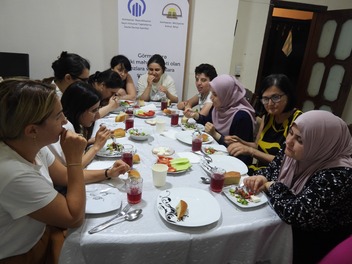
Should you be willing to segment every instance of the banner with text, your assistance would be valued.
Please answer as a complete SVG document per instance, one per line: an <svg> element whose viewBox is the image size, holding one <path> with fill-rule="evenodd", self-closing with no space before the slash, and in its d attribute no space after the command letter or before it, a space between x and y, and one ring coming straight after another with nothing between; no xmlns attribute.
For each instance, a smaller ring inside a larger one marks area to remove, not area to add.
<svg viewBox="0 0 352 264"><path fill-rule="evenodd" d="M118 33L119 53L128 57L132 65L131 75L137 89L138 80L139 76L147 72L147 63L150 57L155 54L160 54L164 58L166 65L166 73L174 78L179 100L182 99L186 48L188 23L189 5L188 0L161 1L149 0L118 0Z"/></svg>

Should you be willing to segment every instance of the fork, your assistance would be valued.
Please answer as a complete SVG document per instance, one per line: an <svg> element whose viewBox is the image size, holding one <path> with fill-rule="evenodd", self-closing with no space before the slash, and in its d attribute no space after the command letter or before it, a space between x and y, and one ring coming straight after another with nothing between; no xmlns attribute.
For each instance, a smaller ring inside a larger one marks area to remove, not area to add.
<svg viewBox="0 0 352 264"><path fill-rule="evenodd" d="M98 229L100 226L105 225L118 218L119 217L123 216L128 212L131 207L131 206L128 202L125 207L118 213L113 217L106 221L96 226L87 232L90 233L94 230ZM122 207L122 202L121 205Z"/></svg>
<svg viewBox="0 0 352 264"><path fill-rule="evenodd" d="M202 148L201 149L200 151L202 152L205 159L208 163L212 162L213 161L211 157L210 156L209 154L208 156L207 152L206 154Z"/></svg>

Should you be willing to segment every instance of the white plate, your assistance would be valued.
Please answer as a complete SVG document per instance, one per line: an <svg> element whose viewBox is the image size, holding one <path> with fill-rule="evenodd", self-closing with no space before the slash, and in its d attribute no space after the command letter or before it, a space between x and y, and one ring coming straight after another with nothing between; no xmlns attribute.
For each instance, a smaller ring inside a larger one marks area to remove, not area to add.
<svg viewBox="0 0 352 264"><path fill-rule="evenodd" d="M126 107L124 108L133 107L135 103L135 102L130 100L119 100L119 103L121 107Z"/></svg>
<svg viewBox="0 0 352 264"><path fill-rule="evenodd" d="M155 111L153 110L151 111L154 111L154 115L152 116L145 116L139 115L136 111L134 115L139 118L146 119L156 118L155 117ZM149 111L144 111L147 112Z"/></svg>
<svg viewBox="0 0 352 264"><path fill-rule="evenodd" d="M189 130L193 131L196 129L194 128L190 128L185 126L185 124L181 124L182 131L183 130ZM204 131L205 129L204 125L200 124L195 124L200 131Z"/></svg>
<svg viewBox="0 0 352 264"><path fill-rule="evenodd" d="M191 227L195 227L208 225L217 221L220 219L221 213L220 207L218 203L214 197L208 192L200 189L184 187L185 188L178 188L168 189L163 191L158 195L157 202L157 208L159 213L163 219L169 223L180 226ZM175 208L181 199L185 201L188 205L188 208L184 217L180 220L177 219L176 210Z"/></svg>
<svg viewBox="0 0 352 264"><path fill-rule="evenodd" d="M262 192L256 195L256 196L260 198L260 201L256 203L253 202L249 200L247 205L244 205L238 202L236 197L232 195L229 191L231 188L235 188L239 186L233 185L225 187L224 187L222 191L227 198L236 205L242 208L251 208L260 206L268 202L266 195L263 193Z"/></svg>
<svg viewBox="0 0 352 264"><path fill-rule="evenodd" d="M97 214L109 212L117 209L121 206L122 198L117 188L112 187L106 184L87 184L86 187L86 214Z"/></svg>
<svg viewBox="0 0 352 264"><path fill-rule="evenodd" d="M121 157L122 153L122 152L115 150L117 151L111 151L107 149L108 145L112 143L113 143L113 141L112 139L108 139L104 146L96 155L100 157ZM117 144L121 144L121 145L123 144L119 143Z"/></svg>
<svg viewBox="0 0 352 264"><path fill-rule="evenodd" d="M132 139L136 140L141 141L147 140L150 134L150 130L146 128L131 128L127 130L127 132L131 138ZM138 132L139 133L143 133L144 131L145 135L137 135L131 134L132 131Z"/></svg>
<svg viewBox="0 0 352 264"><path fill-rule="evenodd" d="M240 173L242 175L246 174L248 172L248 168L245 163L244 163L239 159L232 156L216 155L212 155L211 157L213 161L209 165L225 169L226 172L232 171L236 171ZM202 159L200 163L201 167L209 174L210 174L210 170L205 166L204 167L204 162L206 165L206 161Z"/></svg>
<svg viewBox="0 0 352 264"><path fill-rule="evenodd" d="M203 151L207 154L210 155L228 155L227 148L225 146L217 144L209 144L211 145L202 146ZM205 150L206 148L210 148L208 147L215 149L213 150L217 151L212 154L207 153Z"/></svg>
<svg viewBox="0 0 352 264"><path fill-rule="evenodd" d="M123 156L121 151L111 151L107 149L108 144L111 144L113 142L112 139L108 139L103 148L96 154L98 157L109 158L114 158ZM133 146L135 154L136 150L135 146ZM125 145L121 143L117 142L116 143L123 145ZM131 145L133 144L128 144Z"/></svg>
<svg viewBox="0 0 352 264"><path fill-rule="evenodd" d="M170 147L162 146L158 146L160 147L155 147L152 149L152 153L155 155L160 156L170 156L174 154L175 152L175 150Z"/></svg>
<svg viewBox="0 0 352 264"><path fill-rule="evenodd" d="M177 139L182 142L189 145L192 145L192 135L194 131L192 130L185 130L187 131L182 131L175 134L176 139ZM208 135L208 141L204 142L201 143L206 144L213 142L212 141L214 140L213 137L206 133L203 133Z"/></svg>

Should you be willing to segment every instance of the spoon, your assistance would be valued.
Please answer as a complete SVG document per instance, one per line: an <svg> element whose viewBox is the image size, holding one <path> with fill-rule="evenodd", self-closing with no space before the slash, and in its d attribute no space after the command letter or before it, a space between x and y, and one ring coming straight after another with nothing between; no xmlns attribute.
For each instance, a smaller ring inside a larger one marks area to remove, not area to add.
<svg viewBox="0 0 352 264"><path fill-rule="evenodd" d="M205 184L210 184L211 179L209 178L201 177L202 182Z"/></svg>
<svg viewBox="0 0 352 264"><path fill-rule="evenodd" d="M88 231L89 234L93 234L101 231L109 227L119 223L126 220L127 221L133 221L137 219L142 212L142 209L136 209L118 218L115 219L118 220L123 220L121 221L115 221L104 224L102 224Z"/></svg>

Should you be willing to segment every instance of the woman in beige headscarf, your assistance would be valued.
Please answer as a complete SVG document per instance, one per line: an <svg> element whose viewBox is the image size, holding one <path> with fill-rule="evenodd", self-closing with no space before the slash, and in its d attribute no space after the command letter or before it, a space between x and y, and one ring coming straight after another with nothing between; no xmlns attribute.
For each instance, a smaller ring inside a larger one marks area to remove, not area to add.
<svg viewBox="0 0 352 264"><path fill-rule="evenodd" d="M286 145L269 165L266 169L258 171L258 175L247 178L244 183L247 188L255 192L263 190L268 194L270 204L283 221L292 225L293 235L293 263L316 263L335 246L349 236L352 232L352 140L346 123L339 118L326 111L315 110L305 113L298 117L291 127L286 139Z"/></svg>

